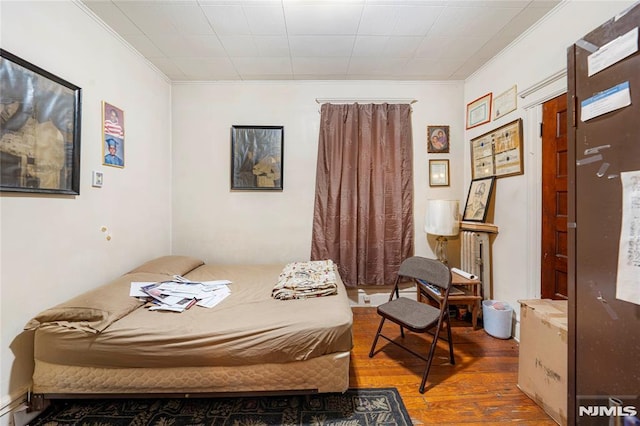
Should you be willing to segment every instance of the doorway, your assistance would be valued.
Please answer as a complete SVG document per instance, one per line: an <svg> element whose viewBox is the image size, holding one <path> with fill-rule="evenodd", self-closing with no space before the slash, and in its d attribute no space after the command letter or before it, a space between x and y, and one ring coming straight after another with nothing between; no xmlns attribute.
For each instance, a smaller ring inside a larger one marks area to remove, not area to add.
<svg viewBox="0 0 640 426"><path fill-rule="evenodd" d="M567 215L568 211L567 184L568 169L567 156L567 95L563 94L544 103L542 107L542 170L541 174L542 190L541 233L541 297L551 299L568 299L567 274Z"/></svg>

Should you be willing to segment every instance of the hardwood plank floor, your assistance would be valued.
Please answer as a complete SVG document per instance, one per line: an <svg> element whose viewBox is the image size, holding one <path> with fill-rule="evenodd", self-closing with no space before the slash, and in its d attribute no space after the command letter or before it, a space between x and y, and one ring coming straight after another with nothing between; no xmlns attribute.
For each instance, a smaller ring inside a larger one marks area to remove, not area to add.
<svg viewBox="0 0 640 426"><path fill-rule="evenodd" d="M373 358L367 357L379 323L379 318L374 307L353 307L354 319L353 331L354 345L351 355L350 387L397 387L415 425L461 425L487 424L496 425L508 424L529 425L557 425L554 421L532 400L517 387L518 366L518 343L513 339L504 340L491 337L481 328L473 331L470 322L454 321L452 328L456 365L449 364L447 347L443 342L438 346L428 379L425 394L420 394L418 390L426 362L382 339L378 343L376 354ZM426 356L429 343L425 335L409 333L405 334L405 342L412 347L423 349ZM392 336L396 327L399 339L399 328L387 322L384 329Z"/></svg>

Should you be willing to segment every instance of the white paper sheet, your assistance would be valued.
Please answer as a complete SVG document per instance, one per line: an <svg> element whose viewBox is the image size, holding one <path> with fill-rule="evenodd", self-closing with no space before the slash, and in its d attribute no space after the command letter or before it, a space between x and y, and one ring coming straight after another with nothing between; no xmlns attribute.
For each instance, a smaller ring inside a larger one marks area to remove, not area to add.
<svg viewBox="0 0 640 426"><path fill-rule="evenodd" d="M638 26L630 31L623 35L606 44L593 53L588 58L588 76L592 76L638 51Z"/></svg>
<svg viewBox="0 0 640 426"><path fill-rule="evenodd" d="M616 298L640 305L640 171L632 171L630 172L622 172L620 176L623 187L622 223L619 244L618 264L616 290Z"/></svg>
<svg viewBox="0 0 640 426"><path fill-rule="evenodd" d="M584 123L588 120L613 111L631 105L631 99L629 81L617 85L593 96L585 100L581 104L581 119Z"/></svg>

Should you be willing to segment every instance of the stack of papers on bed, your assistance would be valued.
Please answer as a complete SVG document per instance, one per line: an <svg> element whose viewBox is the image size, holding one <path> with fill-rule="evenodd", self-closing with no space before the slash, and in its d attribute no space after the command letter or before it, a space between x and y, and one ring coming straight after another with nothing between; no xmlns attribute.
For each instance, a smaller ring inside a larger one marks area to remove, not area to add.
<svg viewBox="0 0 640 426"><path fill-rule="evenodd" d="M131 282L130 296L137 297L147 298L152 301L154 305L148 310L164 310L178 312L182 312L195 304L205 307L211 308L215 306L227 297L231 293L228 285L231 282L227 280L222 280L199 282L181 281L177 280L175 281L153 282Z"/></svg>

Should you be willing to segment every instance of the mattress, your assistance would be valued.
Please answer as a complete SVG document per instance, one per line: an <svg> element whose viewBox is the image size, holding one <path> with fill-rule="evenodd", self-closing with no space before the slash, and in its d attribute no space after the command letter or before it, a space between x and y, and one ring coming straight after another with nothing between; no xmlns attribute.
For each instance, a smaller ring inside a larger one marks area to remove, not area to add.
<svg viewBox="0 0 640 426"><path fill-rule="evenodd" d="M276 300L270 294L285 264L263 265L213 265L201 264L187 271L172 269L135 270L109 284L53 310L56 315L40 315L31 322L35 330L34 353L35 363L34 392L56 393L83 391L72 388L92 380L90 389L111 392L158 389L168 392L178 392L189 383L188 392L215 391L262 390L266 387L281 389L347 389L349 356L352 345L352 315L345 288L338 274L338 291L336 295L296 300ZM173 273L180 273L193 281L230 280L230 295L214 308L195 306L181 313L148 310L140 303L122 298L122 291L127 291L131 281L165 279ZM81 310L87 321L71 321L59 312L70 307ZM118 306L129 304L119 311L111 306L92 307L97 292L101 300L118 300ZM304 380L293 380L293 366L308 377ZM271 374L275 380L258 380L263 374ZM332 372L341 374L336 381L325 375ZM154 378L157 382L149 387L143 383ZM180 380L176 386L176 377L182 377L191 381ZM104 386L95 386L95 381L104 382ZM166 384L160 384L163 377L167 377Z"/></svg>

